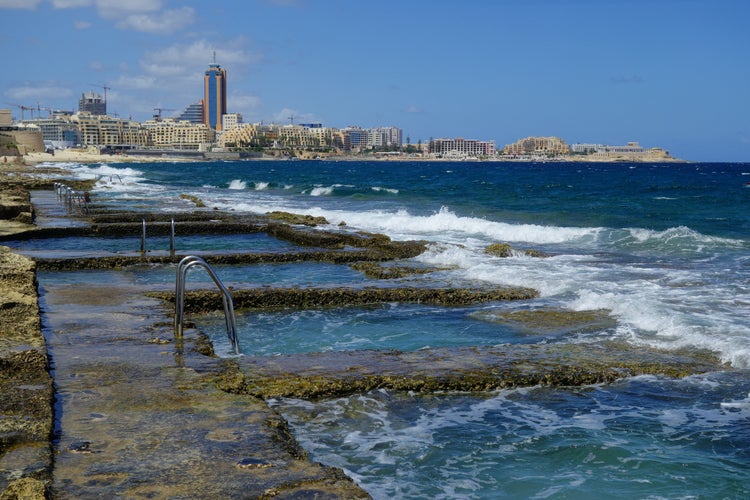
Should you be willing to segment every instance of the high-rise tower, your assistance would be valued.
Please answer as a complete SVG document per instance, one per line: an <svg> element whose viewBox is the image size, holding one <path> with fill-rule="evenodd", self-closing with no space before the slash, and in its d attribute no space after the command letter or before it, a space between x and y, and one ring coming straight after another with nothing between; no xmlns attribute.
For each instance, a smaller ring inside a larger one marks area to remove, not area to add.
<svg viewBox="0 0 750 500"><path fill-rule="evenodd" d="M79 111L89 112L93 115L106 115L106 100L102 99L101 95L97 94L90 90L88 93L83 93L79 101Z"/></svg>
<svg viewBox="0 0 750 500"><path fill-rule="evenodd" d="M222 131L222 115L226 114L226 70L221 68L216 62L214 52L214 61L205 72L204 77L204 122L210 129Z"/></svg>

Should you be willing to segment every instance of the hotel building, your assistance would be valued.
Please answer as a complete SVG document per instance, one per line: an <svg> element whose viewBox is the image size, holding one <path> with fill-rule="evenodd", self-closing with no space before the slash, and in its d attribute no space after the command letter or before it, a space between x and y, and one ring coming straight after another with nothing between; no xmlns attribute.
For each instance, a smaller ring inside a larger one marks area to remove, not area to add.
<svg viewBox="0 0 750 500"><path fill-rule="evenodd" d="M570 153L571 149L569 145L563 140L557 137L527 137L512 144L506 145L503 151L504 155L539 155L546 156L565 155Z"/></svg>
<svg viewBox="0 0 750 500"><path fill-rule="evenodd" d="M466 140L459 137L454 139L435 139L430 141L428 152L435 155L451 157L470 157L491 156L496 154L496 147L494 141L488 141Z"/></svg>

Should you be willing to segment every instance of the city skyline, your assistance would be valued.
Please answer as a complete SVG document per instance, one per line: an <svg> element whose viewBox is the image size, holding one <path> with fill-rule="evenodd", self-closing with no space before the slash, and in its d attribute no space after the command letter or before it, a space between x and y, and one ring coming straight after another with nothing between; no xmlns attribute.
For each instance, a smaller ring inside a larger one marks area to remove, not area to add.
<svg viewBox="0 0 750 500"><path fill-rule="evenodd" d="M90 90L107 95L107 112L145 122L158 109L173 109L172 117L204 97L201 80L212 60L232 75L226 91L227 113L241 113L245 122L319 122L335 128L397 126L414 143L440 137L462 137L508 144L527 136L558 136L570 143L624 144L636 140L646 147L662 147L680 158L699 161L750 161L750 96L750 68L743 58L750 39L743 25L750 6L738 0L709 2L668 0L595 2L590 0L509 2L381 1L376 10L356 2L307 0L216 1L209 6L193 0L114 2L110 0L0 0L0 25L6 46L24 48L10 51L7 67L15 69L0 76L0 106L17 105L74 109L82 93Z"/></svg>

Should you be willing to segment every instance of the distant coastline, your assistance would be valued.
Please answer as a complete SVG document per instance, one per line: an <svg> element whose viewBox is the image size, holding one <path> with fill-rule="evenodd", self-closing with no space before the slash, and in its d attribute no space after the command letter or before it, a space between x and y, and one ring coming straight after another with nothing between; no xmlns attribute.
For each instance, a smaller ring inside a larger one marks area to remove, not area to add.
<svg viewBox="0 0 750 500"><path fill-rule="evenodd" d="M642 156L635 158L621 156L605 158L588 155L560 155L552 157L538 156L517 156L501 155L485 158L450 158L425 155L403 154L381 154L317 155L313 157L278 155L267 154L243 157L233 152L203 154L197 152L192 155L185 155L183 151L162 151L151 154L108 154L76 149L57 150L53 153L39 152L31 152L21 157L5 156L0 161L7 163L20 160L27 165L51 162L58 163L102 163L107 162L128 163L151 162L193 162L217 160L256 160L294 160L363 161L429 161L452 162L493 162L550 163L577 162L608 163L688 163L690 161L671 157Z"/></svg>

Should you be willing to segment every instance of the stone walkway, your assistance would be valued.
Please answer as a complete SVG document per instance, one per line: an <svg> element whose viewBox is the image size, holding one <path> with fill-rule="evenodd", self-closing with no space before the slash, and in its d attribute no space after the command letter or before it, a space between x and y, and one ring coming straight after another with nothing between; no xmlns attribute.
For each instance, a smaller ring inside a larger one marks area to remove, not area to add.
<svg viewBox="0 0 750 500"><path fill-rule="evenodd" d="M285 422L260 399L230 395L216 388L215 382L222 372L222 361L196 352L197 333L188 329L184 343L174 343L172 325L165 322L163 307L159 301L143 298L140 290L82 283L75 285L45 285L42 306L57 395L57 422L52 491L55 498L99 497L104 498L252 498L295 495L350 498L367 496L338 470L310 462L288 433Z"/></svg>
<svg viewBox="0 0 750 500"><path fill-rule="evenodd" d="M206 355L205 340L197 331L186 329L184 341L174 341L171 313L162 302L145 296L143 287L125 282L86 281L85 275L39 273L39 285L42 322L54 384L54 426L52 452L30 454L26 465L18 462L24 458L3 444L0 456L0 498L44 498L37 485L45 484L47 498L370 498L339 469L311 462L291 435L285 421L261 399L224 392L218 387L233 362ZM47 227L65 225L66 214L52 192L35 192L33 200L37 213L37 223ZM19 350L3 347L3 360ZM16 406L24 404L23 394L18 394ZM4 468L12 454L14 463Z"/></svg>

